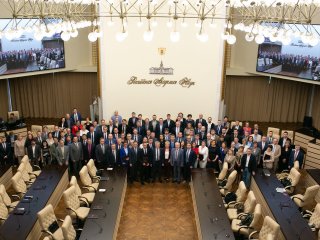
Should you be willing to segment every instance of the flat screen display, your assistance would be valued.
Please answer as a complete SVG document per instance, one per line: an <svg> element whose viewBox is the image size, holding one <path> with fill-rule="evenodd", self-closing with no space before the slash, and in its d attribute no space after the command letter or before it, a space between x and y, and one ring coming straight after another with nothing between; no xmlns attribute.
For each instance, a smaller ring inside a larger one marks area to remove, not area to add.
<svg viewBox="0 0 320 240"><path fill-rule="evenodd" d="M296 37L293 35L291 43L287 45L282 44L282 42L272 42L269 38L265 38L264 43L260 44L258 49L258 53L256 69L257 72L287 76L296 78L319 81L320 79L320 43L315 46L303 42L300 37ZM320 32L320 26L316 25L313 25L313 29L315 29Z"/></svg>
<svg viewBox="0 0 320 240"><path fill-rule="evenodd" d="M65 68L65 56L64 43L59 34L55 34L51 37L45 37L39 41L34 38L33 32L28 31L24 31L20 37L9 40L6 37L4 33L0 40L0 76L3 75L31 72ZM34 19L25 19L19 20L18 27L29 29L36 25L38 20ZM0 19L0 29L4 29L12 23L13 19Z"/></svg>

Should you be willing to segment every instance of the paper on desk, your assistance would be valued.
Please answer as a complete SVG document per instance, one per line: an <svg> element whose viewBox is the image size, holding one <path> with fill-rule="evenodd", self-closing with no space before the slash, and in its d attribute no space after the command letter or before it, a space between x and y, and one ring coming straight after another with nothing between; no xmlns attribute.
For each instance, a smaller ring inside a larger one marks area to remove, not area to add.
<svg viewBox="0 0 320 240"><path fill-rule="evenodd" d="M283 188L277 187L276 190L277 192L282 193L286 192L287 191Z"/></svg>
<svg viewBox="0 0 320 240"><path fill-rule="evenodd" d="M112 171L114 169L112 168L107 168L107 171Z"/></svg>
<svg viewBox="0 0 320 240"><path fill-rule="evenodd" d="M105 189L99 189L99 192L105 192L107 190Z"/></svg>

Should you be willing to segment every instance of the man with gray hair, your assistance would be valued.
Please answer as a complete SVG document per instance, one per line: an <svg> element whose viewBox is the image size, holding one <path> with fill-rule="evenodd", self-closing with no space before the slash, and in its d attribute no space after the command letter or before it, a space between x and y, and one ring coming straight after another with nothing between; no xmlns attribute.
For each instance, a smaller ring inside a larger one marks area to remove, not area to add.
<svg viewBox="0 0 320 240"><path fill-rule="evenodd" d="M175 143L175 149L174 147L171 151L171 161L170 159L171 164L173 167L174 173L172 182L177 182L179 185L181 181L181 167L183 167L183 163L184 159L183 155L183 151L180 147L180 143L178 142Z"/></svg>
<svg viewBox="0 0 320 240"><path fill-rule="evenodd" d="M153 152L152 165L152 181L155 182L156 180L156 178L158 178L160 183L162 183L162 166L164 166L164 153L162 149L160 147L160 143L161 142L157 141L155 142L155 146L152 151Z"/></svg>

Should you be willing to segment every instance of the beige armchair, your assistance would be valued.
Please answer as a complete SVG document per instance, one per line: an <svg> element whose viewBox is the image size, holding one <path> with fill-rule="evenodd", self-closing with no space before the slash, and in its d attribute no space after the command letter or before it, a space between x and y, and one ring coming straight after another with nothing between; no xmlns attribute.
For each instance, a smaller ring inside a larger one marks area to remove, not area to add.
<svg viewBox="0 0 320 240"><path fill-rule="evenodd" d="M243 203L237 203L232 207L234 208L228 208L227 211L228 216L230 220L236 219L241 217L245 215L247 213L253 213L256 203L256 199L252 190L248 194L247 198L243 205L244 205L244 209L242 213L238 213L237 210L238 205L240 205Z"/></svg>
<svg viewBox="0 0 320 240"><path fill-rule="evenodd" d="M97 176L97 171L98 171L93 160L94 159L90 159L87 164L88 172L91 178L95 179L99 179L100 181L101 177L99 176ZM100 169L100 171L102 170L104 169Z"/></svg>
<svg viewBox="0 0 320 240"><path fill-rule="evenodd" d="M7 218L9 214L9 212L5 204L3 203L5 202L0 201L0 225L4 224L3 223Z"/></svg>
<svg viewBox="0 0 320 240"><path fill-rule="evenodd" d="M31 179L35 178L40 175L41 171L41 169L38 165L34 165L32 168L32 164L31 166L29 159L27 155L26 155L22 158L21 163L24 163L25 165L26 170L30 176ZM33 168L33 167L39 169L34 171Z"/></svg>
<svg viewBox="0 0 320 240"><path fill-rule="evenodd" d="M38 218L41 229L41 231L45 233L50 235L52 239L57 240L64 240L62 232L62 230L60 227L52 233L49 229L50 225L54 223L55 221L58 225L58 220L55 215L53 207L51 204L47 205L47 206L37 213ZM61 220L59 219L59 221L63 221Z"/></svg>
<svg viewBox="0 0 320 240"><path fill-rule="evenodd" d="M22 196L23 197L27 190L27 186L24 181L22 177L22 176L21 172L17 171L15 175L13 176L11 180L12 182L12 186L14 190L21 200Z"/></svg>
<svg viewBox="0 0 320 240"><path fill-rule="evenodd" d="M38 131L42 132L43 129L42 126L38 125L31 125L31 131L35 137Z"/></svg>
<svg viewBox="0 0 320 240"><path fill-rule="evenodd" d="M4 185L1 184L0 187L0 201L2 198L3 203L5 204L9 211L10 212L16 207L19 202L20 201L16 201L12 202L12 201L8 194L7 193L5 188ZM12 197L18 197L16 198L20 199L18 195L12 195Z"/></svg>
<svg viewBox="0 0 320 240"><path fill-rule="evenodd" d="M236 179L237 175L237 171L236 170L232 171L227 180L227 182L225 186L224 187L220 187L220 194L221 192L222 196L224 196L229 192L231 192L233 184Z"/></svg>
<svg viewBox="0 0 320 240"><path fill-rule="evenodd" d="M70 187L64 191L63 196L64 202L66 206L69 211L71 217L76 218L83 221L84 220L85 220L88 215L90 208L86 207L81 207L80 204L81 199L79 199L77 194L76 192L76 188L73 186ZM85 201L82 202L86 203Z"/></svg>
<svg viewBox="0 0 320 240"><path fill-rule="evenodd" d="M299 194L297 194L291 197L293 201L297 204L300 209L307 207L311 208L314 206L315 200L314 200L319 191L319 185L315 185L307 188L304 194L305 195Z"/></svg>
<svg viewBox="0 0 320 240"><path fill-rule="evenodd" d="M226 181L226 177L228 170L228 164L229 163L225 162L224 161L222 169L217 179L217 182L220 183L224 181Z"/></svg>
<svg viewBox="0 0 320 240"><path fill-rule="evenodd" d="M309 226L314 227L312 228L319 229L320 227L320 203L318 203L315 208L313 212L307 210L308 213L303 215L304 218L309 218Z"/></svg>
<svg viewBox="0 0 320 240"><path fill-rule="evenodd" d="M76 190L76 194L77 194L79 198L81 198L89 204L91 204L92 203L95 196L95 193L93 192L86 193L82 193L82 192L77 182L77 180L75 176L72 176L70 182L70 186L74 186Z"/></svg>
<svg viewBox="0 0 320 240"><path fill-rule="evenodd" d="M31 178L27 170L25 163L21 162L17 170L17 171L21 173L23 179L27 185L31 185L35 180L35 178Z"/></svg>
<svg viewBox="0 0 320 240"><path fill-rule="evenodd" d="M247 198L248 192L248 191L243 181L242 180L239 184L238 188L235 193L237 197L236 200L237 201L232 201L227 204L225 204L225 207L228 208L233 207L235 204L241 202L239 203L244 203Z"/></svg>
<svg viewBox="0 0 320 240"><path fill-rule="evenodd" d="M278 128L270 127L269 126L267 131L269 134L269 131L272 131L273 133L273 135L276 135L279 137L280 135L280 129ZM274 137L276 136L274 136L272 136Z"/></svg>
<svg viewBox="0 0 320 240"><path fill-rule="evenodd" d="M21 118L20 117L19 111L10 111L12 112L8 112L8 119L9 119L11 114L13 113L17 120Z"/></svg>
<svg viewBox="0 0 320 240"><path fill-rule="evenodd" d="M98 188L99 184L99 179L91 179L90 175L89 175L87 166L83 166L79 173L80 177L80 179L84 187L82 188L86 188L88 191L92 192L96 192Z"/></svg>
<svg viewBox="0 0 320 240"><path fill-rule="evenodd" d="M82 230L83 229L75 229L72 224L72 220L70 216L68 214L65 218L61 227L64 239L65 240L72 240L79 239L76 237L78 237Z"/></svg>
<svg viewBox="0 0 320 240"><path fill-rule="evenodd" d="M299 182L301 175L297 169L293 168L292 167L288 175L287 174L283 174L277 175L278 179L281 180L285 178L287 178L291 180L291 185L285 187L285 191L286 190L288 194L292 194L294 192L295 188Z"/></svg>
<svg viewBox="0 0 320 240"><path fill-rule="evenodd" d="M241 225L241 219L233 219L231 225L232 230L237 233L243 235L247 237L249 236L251 232L255 231L260 230L260 229L262 225L262 213L261 206L260 204L256 204L253 214L253 219L250 225L249 226L243 225Z"/></svg>
<svg viewBox="0 0 320 240"><path fill-rule="evenodd" d="M251 238L258 233L258 239L261 240L278 240L278 236L280 231L280 225L274 220L271 217L267 216L264 219L262 227L260 231L261 232L257 231L252 232L249 236L249 240L254 238Z"/></svg>

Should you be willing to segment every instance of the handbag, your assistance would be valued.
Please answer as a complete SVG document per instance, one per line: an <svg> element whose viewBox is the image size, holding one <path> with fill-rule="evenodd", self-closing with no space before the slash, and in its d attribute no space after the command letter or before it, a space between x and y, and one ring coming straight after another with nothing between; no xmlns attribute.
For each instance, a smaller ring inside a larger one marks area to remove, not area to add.
<svg viewBox="0 0 320 240"><path fill-rule="evenodd" d="M253 215L252 213L248 213L245 217L241 219L241 221L239 225L242 226L250 226L251 222L252 224L253 219Z"/></svg>
<svg viewBox="0 0 320 240"><path fill-rule="evenodd" d="M224 200L226 204L227 203L228 205L229 202L236 201L237 197L237 195L233 192L228 192L230 193L226 193L228 194L226 195Z"/></svg>
<svg viewBox="0 0 320 240"><path fill-rule="evenodd" d="M281 184L285 187L290 186L292 183L290 178L283 178L285 179L281 179Z"/></svg>
<svg viewBox="0 0 320 240"><path fill-rule="evenodd" d="M52 233L53 233L59 229L59 226L57 221L53 221L48 227L48 231Z"/></svg>
<svg viewBox="0 0 320 240"><path fill-rule="evenodd" d="M242 203L237 205L236 204L237 214L238 214L243 212L244 210L244 204Z"/></svg>

